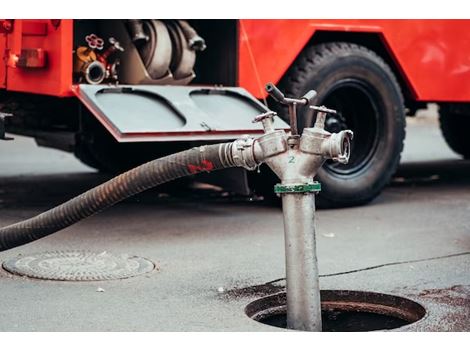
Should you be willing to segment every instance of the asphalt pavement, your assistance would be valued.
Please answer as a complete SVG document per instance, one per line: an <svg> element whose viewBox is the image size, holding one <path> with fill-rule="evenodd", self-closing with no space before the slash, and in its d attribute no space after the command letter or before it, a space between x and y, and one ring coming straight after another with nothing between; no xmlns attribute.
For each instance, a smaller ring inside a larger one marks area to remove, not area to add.
<svg viewBox="0 0 470 352"><path fill-rule="evenodd" d="M245 306L254 299L284 289L284 251L282 214L280 209L249 198L231 197L205 190L196 190L186 195L159 194L151 192L118 205L102 213L36 242L0 253L0 262L19 255L55 250L89 250L141 256L155 262L156 268L151 273L127 279L93 282L66 282L31 279L14 275L0 268L0 331L283 331L251 320L244 313ZM470 161L462 160L446 146L438 127L433 109L408 121L407 136L401 165L393 181L376 200L363 207L317 211L318 254L322 289L374 291L409 298L423 305L427 312L425 317L416 323L402 327L399 331L470 331ZM79 162L70 154L35 146L34 140L17 136L13 142L0 142L0 226L4 226L37 214L107 179Z"/></svg>

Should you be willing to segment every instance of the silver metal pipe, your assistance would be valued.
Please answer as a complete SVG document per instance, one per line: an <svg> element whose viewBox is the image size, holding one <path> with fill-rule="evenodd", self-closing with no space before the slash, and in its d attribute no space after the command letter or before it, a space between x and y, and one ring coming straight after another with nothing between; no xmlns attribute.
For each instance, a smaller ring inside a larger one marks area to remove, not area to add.
<svg viewBox="0 0 470 352"><path fill-rule="evenodd" d="M284 220L286 264L287 322L288 329L322 332L320 291L316 251L315 228L315 197L314 193L286 193L281 195Z"/></svg>
<svg viewBox="0 0 470 352"><path fill-rule="evenodd" d="M292 136L296 133L296 104L309 105L317 93L312 90L300 99L287 98L270 82L266 87L267 92L278 102L288 105L291 124L291 135L273 129L271 122L274 112L264 113L256 117L253 122L262 122L266 134L252 141L238 142L232 157L237 161L237 165L247 168L256 163L266 163L282 182L275 186L275 192L282 197L285 236L287 316L287 329L322 332L320 288L316 251L315 226L315 195L321 188L319 183L312 180L326 159L332 159L345 164L349 161L350 143L353 133L348 130L333 134L323 129L327 113L336 113L336 111L323 107L309 106L309 108L318 111L316 122L314 128L305 128L301 136Z"/></svg>

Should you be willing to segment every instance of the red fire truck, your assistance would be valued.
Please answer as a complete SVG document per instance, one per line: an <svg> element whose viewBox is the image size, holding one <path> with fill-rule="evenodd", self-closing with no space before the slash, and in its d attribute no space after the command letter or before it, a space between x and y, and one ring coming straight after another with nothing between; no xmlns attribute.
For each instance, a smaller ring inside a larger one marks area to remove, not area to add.
<svg viewBox="0 0 470 352"><path fill-rule="evenodd" d="M464 49L470 46L470 20L456 20L18 20L0 20L0 52L4 60L0 63L0 138L5 139L11 133L34 137L38 144L72 152L85 164L105 172L119 172L151 159L199 144L236 138L241 134L260 135L261 127L250 123L255 115L268 109L278 111L277 128L289 128L283 120L287 112L267 97L263 84L274 81L288 96L300 96L312 88L318 92L315 103L337 110L339 114L327 117L326 128L331 132L350 128L354 133L350 163L346 165L328 161L317 176L322 186L320 203L327 206L342 206L362 204L373 199L390 179L398 165L405 135L405 117L431 101L439 104L442 131L449 145L464 157L470 157L470 146L465 136L470 120L470 54ZM267 169L246 176L242 170L234 177L219 175L211 181L235 185L238 191L271 194L275 178ZM308 110L298 110L299 126L312 126L315 116ZM0 142L0 151L6 151L12 142Z"/></svg>

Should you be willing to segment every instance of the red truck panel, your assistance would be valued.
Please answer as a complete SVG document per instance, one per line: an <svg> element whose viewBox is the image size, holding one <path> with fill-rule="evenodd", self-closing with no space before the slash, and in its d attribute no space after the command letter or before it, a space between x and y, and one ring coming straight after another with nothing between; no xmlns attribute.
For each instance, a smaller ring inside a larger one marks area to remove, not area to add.
<svg viewBox="0 0 470 352"><path fill-rule="evenodd" d="M72 67L73 33L73 20L62 20L59 27L55 28L52 24L50 20L14 20L14 32L8 35L8 46L11 55L19 55L21 49L43 48L47 54L47 68L33 69L29 69L7 66L7 89L13 91L18 91L60 96L72 96Z"/></svg>
<svg viewBox="0 0 470 352"><path fill-rule="evenodd" d="M6 66L7 65L3 64L5 50L6 48L6 41L7 35L2 33L0 33L0 56L2 60L0 63L0 88L5 88L6 86Z"/></svg>
<svg viewBox="0 0 470 352"><path fill-rule="evenodd" d="M416 99L423 101L470 101L470 20L240 20L240 51L239 74L240 84L259 98L266 96L261 84L268 81L278 82L302 49L317 30L330 31L363 32L380 33L392 56L405 76Z"/></svg>
<svg viewBox="0 0 470 352"><path fill-rule="evenodd" d="M426 101L470 101L470 20L240 20L239 57L239 84L259 98L265 97L263 84L269 81L278 82L314 33L319 30L326 31L365 32L379 33L417 100ZM8 35L7 47L17 54L21 48L29 48L40 47L47 51L49 63L48 69L24 69L8 67L6 80L8 90L63 96L72 96L72 60L73 20L62 20L60 25L56 30L50 20L15 20L15 32ZM0 87L4 86L5 66L0 64ZM0 42L0 52L4 52L5 36L1 33ZM41 32L45 25L47 36Z"/></svg>

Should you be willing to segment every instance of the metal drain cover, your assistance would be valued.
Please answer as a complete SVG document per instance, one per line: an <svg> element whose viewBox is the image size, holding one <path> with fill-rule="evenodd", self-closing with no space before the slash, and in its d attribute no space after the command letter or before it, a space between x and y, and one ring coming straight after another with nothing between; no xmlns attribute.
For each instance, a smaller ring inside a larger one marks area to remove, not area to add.
<svg viewBox="0 0 470 352"><path fill-rule="evenodd" d="M3 264L3 268L13 274L39 279L67 281L91 281L108 280L128 278L149 272L154 269L154 264L150 261L140 257L124 255L114 255L107 252L96 253L88 251L71 250L69 251L54 251L27 255L23 255L7 260Z"/></svg>

